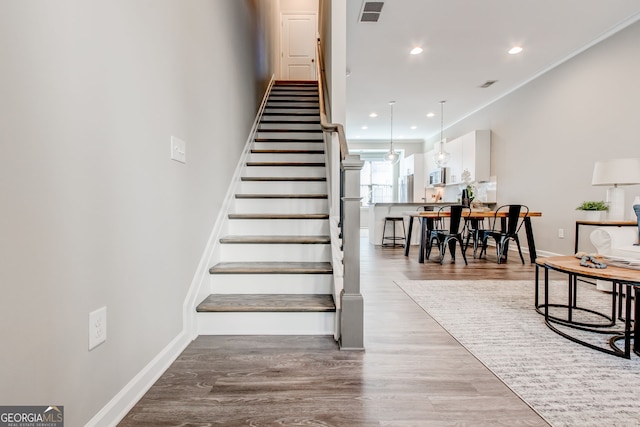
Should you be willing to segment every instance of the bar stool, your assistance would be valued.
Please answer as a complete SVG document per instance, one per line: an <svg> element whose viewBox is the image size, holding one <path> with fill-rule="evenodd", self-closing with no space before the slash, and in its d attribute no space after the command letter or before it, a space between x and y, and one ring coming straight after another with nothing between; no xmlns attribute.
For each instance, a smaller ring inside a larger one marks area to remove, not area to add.
<svg viewBox="0 0 640 427"><path fill-rule="evenodd" d="M398 217L393 217L389 216L385 218L385 222L383 228L382 239L382 243L381 241L383 247L404 247L404 244L406 233L404 222L404 218L402 216ZM396 223L399 222L402 224L403 232L402 236L396 236ZM386 236L386 229L387 223L390 223L393 228L393 232L392 236ZM385 241L390 241L390 243L385 243Z"/></svg>

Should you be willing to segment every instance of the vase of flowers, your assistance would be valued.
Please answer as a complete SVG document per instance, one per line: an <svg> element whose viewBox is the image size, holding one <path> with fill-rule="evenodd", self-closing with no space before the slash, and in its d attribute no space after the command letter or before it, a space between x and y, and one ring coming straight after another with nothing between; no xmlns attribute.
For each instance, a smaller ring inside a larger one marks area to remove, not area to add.
<svg viewBox="0 0 640 427"><path fill-rule="evenodd" d="M463 206L470 207L475 197L474 192L474 188L476 185L475 181L472 181L470 172L466 168L463 172L461 177L463 182L461 192L461 201Z"/></svg>

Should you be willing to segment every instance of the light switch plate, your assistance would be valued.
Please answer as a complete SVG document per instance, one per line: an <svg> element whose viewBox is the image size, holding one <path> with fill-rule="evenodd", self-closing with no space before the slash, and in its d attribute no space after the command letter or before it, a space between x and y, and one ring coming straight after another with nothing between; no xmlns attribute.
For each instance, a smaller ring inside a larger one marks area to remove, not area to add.
<svg viewBox="0 0 640 427"><path fill-rule="evenodd" d="M171 159L182 163L186 163L186 145L185 141L183 141L177 138L172 136L171 139Z"/></svg>

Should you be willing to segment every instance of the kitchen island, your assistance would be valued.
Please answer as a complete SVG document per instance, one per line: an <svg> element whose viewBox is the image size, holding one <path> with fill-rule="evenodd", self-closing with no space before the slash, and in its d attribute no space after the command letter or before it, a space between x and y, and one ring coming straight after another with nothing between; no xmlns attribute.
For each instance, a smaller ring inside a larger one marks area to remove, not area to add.
<svg viewBox="0 0 640 427"><path fill-rule="evenodd" d="M411 211L415 211L425 206L427 210L436 210L443 206L449 206L457 203L453 202L421 203L391 202L389 203L374 203L369 205L368 210L368 217L367 221L369 232L369 243L375 245L381 245L382 241L382 234L384 226L385 218L389 216L399 217L403 217L403 212ZM420 233L414 230L411 237L411 244L418 245ZM408 225L409 217L404 216L405 225L405 229L408 230L409 224ZM398 223L398 233L401 233L400 226Z"/></svg>

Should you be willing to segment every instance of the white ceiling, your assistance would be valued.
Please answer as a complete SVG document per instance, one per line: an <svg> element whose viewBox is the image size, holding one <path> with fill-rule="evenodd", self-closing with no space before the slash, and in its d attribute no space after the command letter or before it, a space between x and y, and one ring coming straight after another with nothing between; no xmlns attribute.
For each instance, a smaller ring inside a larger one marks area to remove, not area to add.
<svg viewBox="0 0 640 427"><path fill-rule="evenodd" d="M444 99L444 124L445 128L492 102L599 41L640 19L640 0L385 0L378 23L360 23L359 18L364 0L347 0L347 109L346 132L349 139L390 141L390 101L394 100L393 141L428 139L440 133L440 101ZM525 50L517 56L506 53L515 44L521 45ZM425 52L416 56L408 55L413 46L421 46ZM489 79L498 81L487 89L478 88ZM369 118L371 112L379 113L377 118ZM425 116L428 112L436 113L432 119Z"/></svg>

